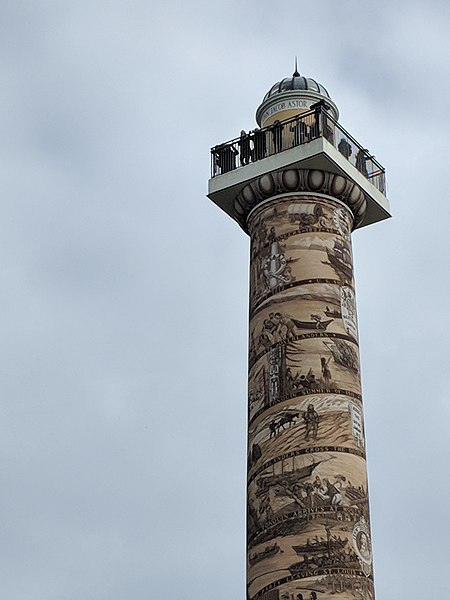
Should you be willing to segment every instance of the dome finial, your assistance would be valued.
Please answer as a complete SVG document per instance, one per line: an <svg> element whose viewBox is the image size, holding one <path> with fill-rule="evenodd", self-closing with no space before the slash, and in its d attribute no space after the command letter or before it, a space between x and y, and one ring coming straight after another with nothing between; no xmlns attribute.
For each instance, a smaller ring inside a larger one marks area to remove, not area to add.
<svg viewBox="0 0 450 600"><path fill-rule="evenodd" d="M295 56L295 70L293 74L293 77L299 77L300 75L299 71L298 73L297 62L297 56Z"/></svg>

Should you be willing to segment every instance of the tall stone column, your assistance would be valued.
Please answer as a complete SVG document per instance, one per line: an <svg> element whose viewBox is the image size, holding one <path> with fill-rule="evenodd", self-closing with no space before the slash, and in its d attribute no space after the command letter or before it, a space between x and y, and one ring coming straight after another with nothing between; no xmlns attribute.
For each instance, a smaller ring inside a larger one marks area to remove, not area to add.
<svg viewBox="0 0 450 600"><path fill-rule="evenodd" d="M366 203L363 192L351 181L341 176L319 170L289 169L265 175L245 187L236 200L235 208L246 220L246 227L251 237L249 379L248 484L248 599L253 600L321 600L329 598L340 600L374 600L370 527L357 324L350 231L363 219Z"/></svg>

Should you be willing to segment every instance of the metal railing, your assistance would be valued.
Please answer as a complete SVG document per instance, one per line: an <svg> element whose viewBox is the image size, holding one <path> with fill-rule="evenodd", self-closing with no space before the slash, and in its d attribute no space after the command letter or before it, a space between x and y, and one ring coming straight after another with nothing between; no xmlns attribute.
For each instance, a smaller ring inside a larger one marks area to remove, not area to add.
<svg viewBox="0 0 450 600"><path fill-rule="evenodd" d="M385 170L366 149L357 142L327 111L321 103L317 108L292 118L282 121L276 121L268 127L254 130L248 133L242 131L240 137L211 148L211 177L217 176L258 161L268 156L308 143L316 138L323 137L329 142L366 178L382 193L386 195Z"/></svg>

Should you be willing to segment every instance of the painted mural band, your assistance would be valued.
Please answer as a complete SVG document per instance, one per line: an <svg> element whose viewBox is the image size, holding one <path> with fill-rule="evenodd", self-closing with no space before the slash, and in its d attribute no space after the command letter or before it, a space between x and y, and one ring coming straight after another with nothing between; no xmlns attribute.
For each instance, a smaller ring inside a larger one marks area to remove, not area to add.
<svg viewBox="0 0 450 600"><path fill-rule="evenodd" d="M338 285L345 285L353 287L353 265L351 253L351 232L353 215L347 207L334 198L310 195L303 197L300 202L294 194L283 200L277 197L277 202L272 205L265 203L252 211L248 221L249 232L251 236L250 293L250 304L252 312L260 302L301 280L316 279L330 280ZM302 260L308 254L308 261Z"/></svg>
<svg viewBox="0 0 450 600"><path fill-rule="evenodd" d="M250 350L249 387L249 420L250 424L263 413L279 403L296 398L319 393L350 394L356 397L361 397L361 389L359 367L359 353L357 344L341 334L329 335L318 334L305 336L298 340L292 340L287 344L277 343L258 355L254 359Z"/></svg>
<svg viewBox="0 0 450 600"><path fill-rule="evenodd" d="M355 397L333 394L319 394L305 397L283 404L263 413L259 419L249 425L248 473L249 481L264 468L297 456L313 454L319 452L337 452L354 454L365 458L363 413L361 401Z"/></svg>
<svg viewBox="0 0 450 600"><path fill-rule="evenodd" d="M344 204L326 195L298 193L276 198L276 202L266 201L250 214L248 228L251 235L249 383L248 496L248 597L253 600L322 600L327 598L373 600L372 559L359 358L358 334L351 245L352 213Z"/></svg>

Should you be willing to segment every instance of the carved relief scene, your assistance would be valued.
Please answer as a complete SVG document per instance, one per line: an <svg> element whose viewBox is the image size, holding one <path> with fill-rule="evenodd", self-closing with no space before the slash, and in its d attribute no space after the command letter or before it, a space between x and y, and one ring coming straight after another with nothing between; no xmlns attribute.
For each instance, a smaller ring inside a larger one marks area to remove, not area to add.
<svg viewBox="0 0 450 600"><path fill-rule="evenodd" d="M325 447L330 449L339 448L351 449L364 457L364 431L362 405L358 399L343 395L318 394L305 396L295 400L285 402L266 411L249 426L249 451L248 458L249 478L264 464L265 457L276 457L290 453L305 453L318 446Z"/></svg>
<svg viewBox="0 0 450 600"><path fill-rule="evenodd" d="M256 306L264 299L281 290L318 278L353 286L353 271L350 232L351 214L337 202L330 202L313 198L299 202L292 198L284 201L279 201L273 209L264 208L264 220L257 215L251 220L250 229L252 238L250 271L251 285L251 305Z"/></svg>
<svg viewBox="0 0 450 600"><path fill-rule="evenodd" d="M276 590L279 594L278 598L298 599L303 593L305 598L328 598L337 596L340 600L357 598L367 600L374 598L372 579L372 549L366 521L363 517L355 521L334 521L324 516L312 522L306 523L302 531L294 535L286 535L270 542L263 542L253 547L248 554L248 589L250 599L272 597L266 593Z"/></svg>
<svg viewBox="0 0 450 600"><path fill-rule="evenodd" d="M325 517L333 521L356 521L363 517L368 520L367 488L365 460L361 457L351 453L318 451L311 454L294 455L276 459L268 466L250 478L248 487L249 523L248 529L249 547L282 535L292 535L302 531L307 523Z"/></svg>
<svg viewBox="0 0 450 600"><path fill-rule="evenodd" d="M359 373L359 357L357 344L341 337L323 336L319 333L311 333L299 340L293 340L287 343L279 343L272 346L257 358L256 362L250 363L249 382L249 419L250 423L263 411L286 400L320 391L340 393L343 391L358 396L361 392Z"/></svg>
<svg viewBox="0 0 450 600"><path fill-rule="evenodd" d="M370 533L362 401L361 394L357 321L350 234L353 220L351 212L337 200L310 194L277 198L276 206L268 203L255 209L248 223L252 238L250 282L248 488L248 579L250 600L307 600L337 597L343 600L373 600Z"/></svg>
<svg viewBox="0 0 450 600"><path fill-rule="evenodd" d="M355 295L353 289L347 286L341 287L335 284L323 283L316 283L304 285L288 290L261 303L257 310L252 315L250 327L250 362L266 351L273 345L277 343L288 343L301 338L305 333L318 332L337 333L354 341L358 339L357 330Z"/></svg>
<svg viewBox="0 0 450 600"><path fill-rule="evenodd" d="M250 596L251 600L329 600L332 598L336 600L375 600L373 580L352 572L347 569L341 569L340 572L336 569L334 573L313 577L307 577L284 583L278 587L269 589L264 588L253 596Z"/></svg>

